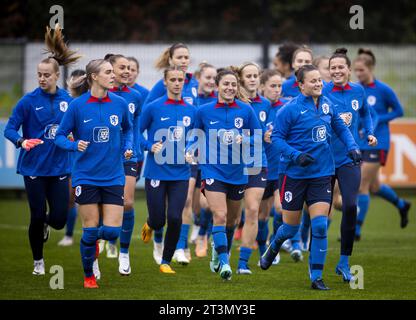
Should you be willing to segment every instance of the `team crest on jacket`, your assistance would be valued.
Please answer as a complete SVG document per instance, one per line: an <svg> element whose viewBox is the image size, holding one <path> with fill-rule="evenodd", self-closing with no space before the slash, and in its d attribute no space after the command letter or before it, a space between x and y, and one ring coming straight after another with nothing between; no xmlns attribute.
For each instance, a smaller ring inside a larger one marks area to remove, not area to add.
<svg viewBox="0 0 416 320"><path fill-rule="evenodd" d="M160 180L151 179L150 183L153 188L155 188L159 187L160 183Z"/></svg>
<svg viewBox="0 0 416 320"><path fill-rule="evenodd" d="M259 114L259 117L262 122L266 121L266 118L267 116L265 111L261 111Z"/></svg>
<svg viewBox="0 0 416 320"><path fill-rule="evenodd" d="M351 103L352 109L355 111L357 111L359 107L359 103L358 100L352 100Z"/></svg>
<svg viewBox="0 0 416 320"><path fill-rule="evenodd" d="M81 194L82 192L82 187L81 186L77 186L75 189L75 194L78 198Z"/></svg>
<svg viewBox="0 0 416 320"><path fill-rule="evenodd" d="M65 101L61 101L60 104L60 111L65 112L67 111L68 107L68 103Z"/></svg>
<svg viewBox="0 0 416 320"><path fill-rule="evenodd" d="M131 103L128 105L130 113L134 114L136 107L135 109L135 104L133 103Z"/></svg>
<svg viewBox="0 0 416 320"><path fill-rule="evenodd" d="M197 97L197 89L194 87L192 87L192 93L195 98Z"/></svg>
<svg viewBox="0 0 416 320"><path fill-rule="evenodd" d="M328 114L329 112L329 105L325 103L323 104L322 105L322 110L324 114Z"/></svg>
<svg viewBox="0 0 416 320"><path fill-rule="evenodd" d="M370 95L369 97L368 95L367 102L369 106L374 106L376 103L376 97L372 95Z"/></svg>
<svg viewBox="0 0 416 320"><path fill-rule="evenodd" d="M288 203L292 201L292 193L290 191L286 191L288 192L285 192L285 201Z"/></svg>
<svg viewBox="0 0 416 320"><path fill-rule="evenodd" d="M236 117L234 123L236 128L239 129L243 127L243 119L240 117Z"/></svg>
<svg viewBox="0 0 416 320"><path fill-rule="evenodd" d="M186 127L190 126L191 122L191 118L188 116L184 116L183 119L183 125Z"/></svg>
<svg viewBox="0 0 416 320"><path fill-rule="evenodd" d="M118 116L116 115L111 115L110 118L110 122L113 126L117 126L119 122Z"/></svg>

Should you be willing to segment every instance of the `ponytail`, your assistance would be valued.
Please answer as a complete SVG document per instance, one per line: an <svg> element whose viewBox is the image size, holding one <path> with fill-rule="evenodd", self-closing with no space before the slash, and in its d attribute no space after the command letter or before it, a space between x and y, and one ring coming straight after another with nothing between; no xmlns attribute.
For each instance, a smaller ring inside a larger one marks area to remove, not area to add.
<svg viewBox="0 0 416 320"><path fill-rule="evenodd" d="M53 63L55 72L59 72L59 66L69 65L77 62L81 57L81 55L77 55L77 52L69 49L67 45L64 41L64 36L63 36L61 27L56 23L54 32L52 34L52 30L50 27L46 27L45 40L45 45L46 47L45 52L50 54L47 58L41 61L41 63Z"/></svg>
<svg viewBox="0 0 416 320"><path fill-rule="evenodd" d="M183 48L189 50L187 46L185 44L181 43L175 43L170 47L164 50L160 57L156 60L155 65L156 69L161 70L165 69L170 66L169 62L169 59L172 58L174 53L176 49Z"/></svg>

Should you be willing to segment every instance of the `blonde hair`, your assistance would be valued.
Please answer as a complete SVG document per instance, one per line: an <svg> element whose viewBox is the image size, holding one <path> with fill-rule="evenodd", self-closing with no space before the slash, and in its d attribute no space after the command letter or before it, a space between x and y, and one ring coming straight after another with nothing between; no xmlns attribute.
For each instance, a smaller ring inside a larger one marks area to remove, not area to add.
<svg viewBox="0 0 416 320"><path fill-rule="evenodd" d="M295 60L298 53L302 52L306 52L310 54L312 59L313 59L313 52L311 48L310 48L306 45L302 45L302 46L298 48L298 49L294 51L292 58L292 65Z"/></svg>
<svg viewBox="0 0 416 320"><path fill-rule="evenodd" d="M156 61L155 64L156 69L161 70L165 69L170 66L169 65L169 59L173 57L173 55L176 49L183 48L187 49L189 51L188 47L185 44L181 43L176 43L171 46L163 51L163 52Z"/></svg>
<svg viewBox="0 0 416 320"><path fill-rule="evenodd" d="M77 52L69 49L67 45L64 41L64 37L60 25L56 23L54 31L52 34L52 30L50 27L46 27L45 40L45 45L46 47L45 52L50 54L47 58L42 60L41 63L52 64L55 72L59 72L59 66L73 64L77 62L82 56L77 54Z"/></svg>
<svg viewBox="0 0 416 320"><path fill-rule="evenodd" d="M106 63L109 63L109 61L102 59L97 59L89 62L86 67L86 74L67 84L69 85L69 89L73 92L75 96L79 96L86 92L91 88L93 80L92 77L92 73L96 74L100 72L102 65Z"/></svg>

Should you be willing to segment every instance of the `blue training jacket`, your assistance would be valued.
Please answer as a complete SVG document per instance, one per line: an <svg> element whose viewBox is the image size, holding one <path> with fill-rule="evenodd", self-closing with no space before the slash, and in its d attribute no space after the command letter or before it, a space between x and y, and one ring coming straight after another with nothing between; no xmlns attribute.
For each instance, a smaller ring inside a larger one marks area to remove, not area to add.
<svg viewBox="0 0 416 320"><path fill-rule="evenodd" d="M145 106L140 121L140 133L147 131L147 140L143 140L145 150L149 151L147 157L143 176L149 179L175 181L180 180L188 180L190 177L190 167L185 160L185 153L186 139L188 132L194 127L196 107L181 99L177 101L169 99L166 94L160 98ZM150 151L153 144L162 140L165 148L156 155Z"/></svg>
<svg viewBox="0 0 416 320"><path fill-rule="evenodd" d="M278 112L273 125L272 142L276 144L278 151L282 154L279 171L292 178L297 179L304 179L321 177L334 175L335 171L334 161L329 140L329 136L332 128L347 146L346 150L351 150L358 149L358 145L356 144L352 135L333 107L333 105L327 97L321 95L316 106L312 97L301 94L282 107ZM308 153L316 160L308 166L302 167L296 163L296 159L302 153Z"/></svg>
<svg viewBox="0 0 416 320"><path fill-rule="evenodd" d="M235 143L235 138L239 135L246 137L242 130L249 131L251 137L255 133L254 130L258 130L257 134L261 135L261 127L259 123L252 107L248 104L236 99L230 104L220 103L216 101L201 106L196 113L195 132L187 146L187 150L191 150L195 147L194 143L198 137L198 151L200 159L201 179L214 179L231 184L240 185L248 183L248 176L245 170L246 166L246 159L244 153L249 153L250 147L250 137L244 138L243 143L239 145ZM203 137L198 136L203 133Z"/></svg>
<svg viewBox="0 0 416 320"><path fill-rule="evenodd" d="M132 88L141 93L143 103L145 102L149 93L149 90L143 86L142 86L137 83L135 83Z"/></svg>
<svg viewBox="0 0 416 320"><path fill-rule="evenodd" d="M298 83L294 74L293 74L287 78L282 84L282 97L287 98L285 99L290 100L301 94Z"/></svg>
<svg viewBox="0 0 416 320"><path fill-rule="evenodd" d="M199 107L203 105L217 100L217 92L213 91L210 95L198 94L196 101L196 106Z"/></svg>
<svg viewBox="0 0 416 320"><path fill-rule="evenodd" d="M124 153L127 150L133 150L133 127L129 113L128 105L124 99L110 92L105 98L98 99L88 92L73 100L59 127L58 131L56 135L55 143L64 150L75 151L74 164L72 176L72 187L85 184L99 186L125 185L125 178L123 165ZM78 140L82 140L90 142L86 150L83 152L78 151ZM76 141L72 142L66 138L71 131Z"/></svg>
<svg viewBox="0 0 416 320"><path fill-rule="evenodd" d="M337 86L331 81L324 87L322 92L333 104L336 111L341 115L348 117L347 121L345 123L349 129L357 143L360 139L359 129L361 123L363 127L363 133L365 137L374 134L371 116L366 100L366 96L364 90L361 85L355 83L349 82L343 87ZM344 165L353 162L347 155L347 150L345 146L341 141L336 133L331 136L331 145L335 163L335 167L338 168Z"/></svg>
<svg viewBox="0 0 416 320"><path fill-rule="evenodd" d="M185 78L184 85L182 91L182 99L188 103L196 106L196 101L198 94L198 81L194 78L192 74L187 73ZM167 94L166 86L164 84L161 78L154 86L149 93L146 100L145 99L145 104L148 104L161 97Z"/></svg>
<svg viewBox="0 0 416 320"><path fill-rule="evenodd" d="M128 160L125 159L124 162L142 162L144 159L143 151L141 147L141 138L139 133L140 115L142 110L143 100L141 93L127 86L122 86L120 87L115 87L109 91L123 98L127 102L132 124L133 124L133 139L134 143L133 156Z"/></svg>
<svg viewBox="0 0 416 320"><path fill-rule="evenodd" d="M250 103L259 122L261 126L263 133L262 137L256 135L254 136L259 138L257 142L262 144L262 150L261 163L258 161L249 164L248 167L260 167L267 168L268 164L264 146L265 142L264 141L264 133L269 129L266 125L268 117L271 107L270 101L263 97L258 94L254 99L250 99ZM254 146L253 143L250 152L251 156L255 155L254 154Z"/></svg>
<svg viewBox="0 0 416 320"><path fill-rule="evenodd" d="M18 147L17 143L19 139L41 139L44 143L37 146L28 152L22 148L19 155L17 166L17 173L26 176L56 176L71 173L71 165L68 152L57 147L54 143L56 132L61 121L72 99L65 90L58 88L55 94L51 94L47 93L40 88L38 88L22 97L13 110L12 114L6 126L4 133L5 137ZM23 137L18 132L20 128L22 128Z"/></svg>
<svg viewBox="0 0 416 320"><path fill-rule="evenodd" d="M376 80L374 82L368 85L363 85L367 98L367 102L368 106L376 111L377 115L377 126L374 125L375 129L374 133L378 140L378 145L374 147L368 146L367 139L360 140L360 148L363 150L389 150L390 146L390 135L389 122L395 119L403 116L403 108L393 90L386 84L380 81Z"/></svg>
<svg viewBox="0 0 416 320"><path fill-rule="evenodd" d="M279 166L281 153L279 152L276 143L268 143L264 143L267 159L267 163L268 171L267 180L278 180L279 176ZM272 104L270 109L266 123L266 128L269 129L270 127L273 128L274 122L278 111L282 108L284 104L288 102L286 99L281 98Z"/></svg>

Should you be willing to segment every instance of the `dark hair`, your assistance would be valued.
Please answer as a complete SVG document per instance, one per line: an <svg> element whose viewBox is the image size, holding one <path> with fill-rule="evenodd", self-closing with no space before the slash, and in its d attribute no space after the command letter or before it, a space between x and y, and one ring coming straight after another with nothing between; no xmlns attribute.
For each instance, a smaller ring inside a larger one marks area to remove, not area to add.
<svg viewBox="0 0 416 320"><path fill-rule="evenodd" d="M86 92L91 88L93 80L92 79L91 75L94 73L99 73L101 68L103 64L108 63L109 63L109 61L102 59L97 59L95 60L91 60L87 65L85 74L80 76L75 80L70 82L68 86L70 89L74 94L74 96L79 96Z"/></svg>
<svg viewBox="0 0 416 320"><path fill-rule="evenodd" d="M134 57L127 57L127 60L132 61L136 64L137 68L141 67L140 66L139 61Z"/></svg>
<svg viewBox="0 0 416 320"><path fill-rule="evenodd" d="M282 77L281 73L279 71L272 69L274 70L269 69L265 69L261 74L260 79L260 84L264 85L269 79L276 75Z"/></svg>
<svg viewBox="0 0 416 320"><path fill-rule="evenodd" d="M330 64L332 59L339 58L344 58L349 68L350 66L351 68L351 61L347 55L348 50L345 48L337 48L332 55L329 60L329 66Z"/></svg>
<svg viewBox="0 0 416 320"><path fill-rule="evenodd" d="M370 49L360 48L359 47L358 53L358 57L354 60L357 61L362 61L366 66L370 68L374 68L376 64L376 59L374 54Z"/></svg>
<svg viewBox="0 0 416 320"><path fill-rule="evenodd" d="M184 75L185 77L185 73L180 67L174 66L170 66L166 68L165 68L163 73L165 81L167 78L167 76L170 71L181 71Z"/></svg>
<svg viewBox="0 0 416 320"><path fill-rule="evenodd" d="M222 70L218 71L217 75L215 79L215 82L218 88L220 82L222 78L228 75L232 75L236 78L237 82L237 93L236 97L240 100L245 102L249 102L250 100L247 93L244 89L240 84L240 79L238 73L238 67L232 66L231 66L227 68L222 68Z"/></svg>
<svg viewBox="0 0 416 320"><path fill-rule="evenodd" d="M47 58L42 60L41 63L52 64L56 73L59 71L59 66L68 65L75 63L81 58L81 55L77 55L77 52L70 50L64 40L62 30L59 24L56 24L53 34L51 27L46 27L45 40L45 45L46 47L45 52L50 54Z"/></svg>
<svg viewBox="0 0 416 320"><path fill-rule="evenodd" d="M70 75L70 77L78 77L82 76L86 74L86 71L82 69L76 69L72 71Z"/></svg>
<svg viewBox="0 0 416 320"><path fill-rule="evenodd" d="M289 64L291 70L293 70L292 67L292 60L294 52L300 47L298 45L291 42L287 42L278 47L278 51L275 56L279 59L284 63Z"/></svg>
<svg viewBox="0 0 416 320"><path fill-rule="evenodd" d="M305 75L310 72L316 70L318 71L318 69L316 66L312 65L302 65L295 73L295 77L296 75L297 82L302 83L304 82Z"/></svg>
<svg viewBox="0 0 416 320"><path fill-rule="evenodd" d="M113 54L109 53L105 55L104 60L108 61L109 62L113 65L116 63L119 58L125 58L125 56L120 54Z"/></svg>
<svg viewBox="0 0 416 320"><path fill-rule="evenodd" d="M176 50L180 48L184 48L188 50L189 50L187 46L185 44L181 43L175 43L175 44L164 50L164 51L161 55L157 60L155 64L155 67L160 70L163 69L167 68L169 65L169 59L172 58L175 51Z"/></svg>

